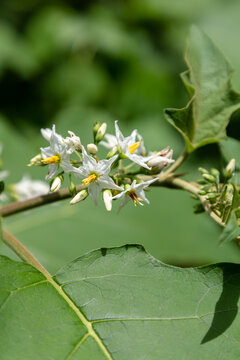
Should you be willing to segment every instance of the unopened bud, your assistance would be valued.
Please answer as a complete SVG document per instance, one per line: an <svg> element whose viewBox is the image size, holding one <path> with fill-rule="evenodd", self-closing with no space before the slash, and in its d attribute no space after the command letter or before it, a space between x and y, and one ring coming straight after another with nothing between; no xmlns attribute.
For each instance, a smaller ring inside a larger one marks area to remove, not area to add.
<svg viewBox="0 0 240 360"><path fill-rule="evenodd" d="M124 190L128 190L130 188L130 184L125 184L124 188L126 189Z"/></svg>
<svg viewBox="0 0 240 360"><path fill-rule="evenodd" d="M225 174L225 178L227 179L231 178L232 175L235 170L235 160L233 157L233 160L232 158L226 167Z"/></svg>
<svg viewBox="0 0 240 360"><path fill-rule="evenodd" d="M29 167L34 165L37 166L43 166L42 160L42 156L43 155L39 154L37 155L30 160L30 163L26 166L30 166Z"/></svg>
<svg viewBox="0 0 240 360"><path fill-rule="evenodd" d="M211 183L214 183L216 180L214 176L206 173L205 173L202 175L205 180Z"/></svg>
<svg viewBox="0 0 240 360"><path fill-rule="evenodd" d="M70 202L71 205L75 204L85 199L88 195L88 191L85 189L83 190L82 190L79 192L77 194Z"/></svg>
<svg viewBox="0 0 240 360"><path fill-rule="evenodd" d="M75 185L71 180L69 186L69 191L71 195L71 196L75 196L76 194L76 186Z"/></svg>
<svg viewBox="0 0 240 360"><path fill-rule="evenodd" d="M115 155L116 155L116 154L118 151L118 146L117 145L115 146L109 151L107 155L107 159L109 159Z"/></svg>
<svg viewBox="0 0 240 360"><path fill-rule="evenodd" d="M61 176L57 176L53 181L51 185L50 191L53 192L58 191L60 189L63 179L63 177Z"/></svg>
<svg viewBox="0 0 240 360"><path fill-rule="evenodd" d="M96 135L95 139L97 143L101 141L104 137L105 133L106 133L107 125L106 123L103 123L98 130L96 134Z"/></svg>
<svg viewBox="0 0 240 360"><path fill-rule="evenodd" d="M199 167L198 170L203 174L208 174L209 173L208 170L204 169L206 168Z"/></svg>
<svg viewBox="0 0 240 360"><path fill-rule="evenodd" d="M94 155L98 152L98 148L95 144L91 143L87 145L87 149L90 154Z"/></svg>
<svg viewBox="0 0 240 360"><path fill-rule="evenodd" d="M112 192L108 189L106 190L104 190L103 193L103 198L105 206L107 211L111 211L112 207Z"/></svg>
<svg viewBox="0 0 240 360"><path fill-rule="evenodd" d="M102 124L98 121L94 123L93 128L93 130L94 138L97 133L101 125Z"/></svg>
<svg viewBox="0 0 240 360"><path fill-rule="evenodd" d="M211 173L214 177L218 178L220 174L218 170L214 168L212 170L211 168Z"/></svg>
<svg viewBox="0 0 240 360"><path fill-rule="evenodd" d="M202 196L203 196L207 194L208 193L204 190L201 190L197 193Z"/></svg>

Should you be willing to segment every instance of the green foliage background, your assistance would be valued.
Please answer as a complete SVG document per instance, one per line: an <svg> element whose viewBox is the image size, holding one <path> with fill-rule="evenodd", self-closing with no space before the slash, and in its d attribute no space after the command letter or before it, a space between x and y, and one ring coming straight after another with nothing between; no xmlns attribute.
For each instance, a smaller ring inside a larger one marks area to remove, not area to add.
<svg viewBox="0 0 240 360"><path fill-rule="evenodd" d="M227 57L236 72L232 82L239 91L240 69L240 52L237 43L240 27L239 18L240 4L238 0L186 0L169 2L165 0L85 1L2 0L0 6L0 141L4 146L3 158L5 166L10 170L9 183L19 181L23 173L30 173L33 178L44 179L45 169L29 169L25 166L44 143L39 132L40 127L46 127L56 123L57 131L65 135L69 128L80 136L84 144L91 141L91 128L94 120L108 121L109 131L113 129L113 120L118 119L125 134L137 127L145 139L146 146L154 150L169 145L174 149L175 158L184 150L184 144L180 136L163 118L163 109L167 107L183 107L188 99L178 74L187 68L182 59L188 28L194 22L211 37ZM222 248L218 247L219 229L206 215L194 215L192 209L194 202L188 194L166 189L154 189L148 194L152 205L141 208L126 207L118 216L115 210L108 215L101 204L98 208L89 200L71 208L67 202L38 209L6 220L7 228L30 248L49 271L54 271L65 263L93 248L116 246L127 243L142 243L151 254L165 262L183 265L194 265L219 261L239 262L239 255L232 243ZM183 167L183 171L188 171L195 180L198 176L196 167L224 166L217 145L210 145L195 152ZM229 126L228 135L240 138L237 122L240 116L235 113ZM12 256L8 250L2 246L2 252Z"/></svg>

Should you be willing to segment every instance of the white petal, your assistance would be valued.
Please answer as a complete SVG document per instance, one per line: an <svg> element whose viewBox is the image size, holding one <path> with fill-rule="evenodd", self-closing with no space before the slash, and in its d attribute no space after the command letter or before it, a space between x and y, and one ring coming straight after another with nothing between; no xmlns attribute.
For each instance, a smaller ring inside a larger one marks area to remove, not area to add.
<svg viewBox="0 0 240 360"><path fill-rule="evenodd" d="M76 168L72 167L74 168L73 171L72 171L75 176L81 179L87 178L89 175L89 171L88 167L87 170L84 166L80 166L82 167Z"/></svg>
<svg viewBox="0 0 240 360"><path fill-rule="evenodd" d="M129 153L125 154L130 160L145 168L149 170L151 170L151 168L147 166L148 165L144 162L146 161L145 158L139 155L135 154L130 154L130 152L127 152Z"/></svg>
<svg viewBox="0 0 240 360"><path fill-rule="evenodd" d="M41 148L40 148L43 159L44 158L50 157L56 154L52 151L52 150L50 146L49 147Z"/></svg>
<svg viewBox="0 0 240 360"><path fill-rule="evenodd" d="M92 156L88 155L83 145L82 148L82 155L83 165L84 167L89 169L89 171L93 171L96 170L97 162Z"/></svg>
<svg viewBox="0 0 240 360"><path fill-rule="evenodd" d="M51 136L50 139L50 146L52 150L56 153L57 153L61 154L64 150L65 148L66 150L66 146L63 142L63 139L61 135L57 134L55 130L55 125L53 125L52 130Z"/></svg>
<svg viewBox="0 0 240 360"><path fill-rule="evenodd" d="M108 141L101 141L99 144L107 148L107 149L111 149L118 144L118 142L116 136L109 134L105 134L105 137L104 138Z"/></svg>
<svg viewBox="0 0 240 360"><path fill-rule="evenodd" d="M114 156L108 160L100 160L97 164L97 172L100 172L98 173L106 175L110 172L111 168L111 167L114 162L118 157L118 155L116 155Z"/></svg>
<svg viewBox="0 0 240 360"><path fill-rule="evenodd" d="M119 146L121 142L124 141L124 137L120 130L118 126L118 122L116 119L115 124L115 128L116 136Z"/></svg>
<svg viewBox="0 0 240 360"><path fill-rule="evenodd" d="M154 182L158 180L158 178L156 178L143 182L140 183L135 186L135 190L138 191L142 191L142 189L144 189Z"/></svg>
<svg viewBox="0 0 240 360"><path fill-rule="evenodd" d="M48 141L50 141L51 133L52 135L52 130L48 128L44 129L41 129L41 133L44 138Z"/></svg>
<svg viewBox="0 0 240 360"><path fill-rule="evenodd" d="M123 207L132 199L128 196L130 195L125 195L122 199L120 205L118 209L118 213L117 211L118 214L122 208Z"/></svg>
<svg viewBox="0 0 240 360"><path fill-rule="evenodd" d="M115 182L110 177L105 175L106 176L100 176L97 182L98 182L102 190L103 189L110 189L121 190L122 192L122 188L115 184Z"/></svg>
<svg viewBox="0 0 240 360"><path fill-rule="evenodd" d="M92 183L90 183L88 187L88 192L89 194L92 198L96 206L97 206L98 202L98 197L101 190L101 189L98 183L96 182Z"/></svg>
<svg viewBox="0 0 240 360"><path fill-rule="evenodd" d="M44 178L47 180L49 180L56 176L58 172L58 164L50 164L48 170L49 168L47 176Z"/></svg>

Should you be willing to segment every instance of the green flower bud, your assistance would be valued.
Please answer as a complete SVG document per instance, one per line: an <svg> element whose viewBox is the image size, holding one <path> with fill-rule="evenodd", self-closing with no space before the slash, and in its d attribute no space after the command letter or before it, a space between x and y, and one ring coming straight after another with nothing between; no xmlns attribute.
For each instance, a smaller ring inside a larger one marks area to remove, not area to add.
<svg viewBox="0 0 240 360"><path fill-rule="evenodd" d="M205 180L211 183L215 183L216 181L215 177L212 175L204 173L203 175L202 175Z"/></svg>
<svg viewBox="0 0 240 360"><path fill-rule="evenodd" d="M206 168L199 167L198 170L203 174L208 174L209 173L208 170L204 169Z"/></svg>
<svg viewBox="0 0 240 360"><path fill-rule="evenodd" d="M118 146L117 145L115 146L109 151L107 155L107 159L109 159L115 155L116 155L116 154L118 151Z"/></svg>
<svg viewBox="0 0 240 360"><path fill-rule="evenodd" d="M103 139L106 132L107 126L107 124L105 123L103 123L98 130L95 137L95 141L98 143L99 142Z"/></svg>
<svg viewBox="0 0 240 360"><path fill-rule="evenodd" d="M94 123L93 128L93 130L94 138L97 133L101 125L102 124L98 121Z"/></svg>
<svg viewBox="0 0 240 360"><path fill-rule="evenodd" d="M226 179L230 179L232 176L235 170L235 159L233 159L235 158L231 159L227 166L226 165L225 173L224 175Z"/></svg>

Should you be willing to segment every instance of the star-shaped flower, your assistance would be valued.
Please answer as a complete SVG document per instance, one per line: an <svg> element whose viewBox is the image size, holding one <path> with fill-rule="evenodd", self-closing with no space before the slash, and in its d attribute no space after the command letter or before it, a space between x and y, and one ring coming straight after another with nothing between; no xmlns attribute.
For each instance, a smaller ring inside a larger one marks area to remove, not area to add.
<svg viewBox="0 0 240 360"><path fill-rule="evenodd" d="M88 155L84 147L82 145L82 162L83 160L82 166L78 168L74 168L74 174L78 177L82 179L83 185L88 185L88 193L92 198L96 205L97 205L99 193L100 193L102 189L109 189L122 190L122 188L115 184L115 183L109 175L110 170L113 163L117 159L118 155L115 156L108 160L100 160L98 163L92 156Z"/></svg>
<svg viewBox="0 0 240 360"><path fill-rule="evenodd" d="M129 187L117 195L112 198L113 199L122 198L122 200L120 204L118 212L120 211L122 207L126 205L132 198L133 201L135 206L138 205L144 206L142 202L146 202L148 204L150 203L148 199L145 197L144 190L146 188L152 183L159 179L155 178L154 179L137 184L135 179Z"/></svg>
<svg viewBox="0 0 240 360"><path fill-rule="evenodd" d="M126 137L124 137L119 128L118 125L117 121L115 121L115 128L118 145L123 155L139 165L149 170L151 169L146 163L146 159L142 156L138 154L137 154L136 150L141 146L141 141L136 141L136 136L139 135L136 130L133 131L130 136Z"/></svg>
<svg viewBox="0 0 240 360"><path fill-rule="evenodd" d="M46 180L50 180L56 176L60 165L65 172L73 172L74 168L70 161L70 155L68 152L68 145L64 144L62 136L56 133L55 129L55 125L53 125L50 135L49 129L44 129L47 133L44 133L46 139L49 139L50 145L49 147L41 148L42 159L41 162L45 165L49 165L49 171L47 177L46 175Z"/></svg>

